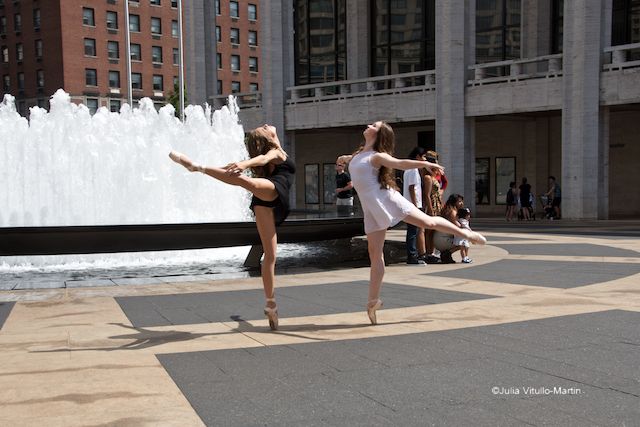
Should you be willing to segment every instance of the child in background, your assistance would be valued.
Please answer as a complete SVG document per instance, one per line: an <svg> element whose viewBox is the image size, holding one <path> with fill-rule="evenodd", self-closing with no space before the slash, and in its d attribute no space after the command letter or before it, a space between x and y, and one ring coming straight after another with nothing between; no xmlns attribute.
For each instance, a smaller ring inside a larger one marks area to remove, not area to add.
<svg viewBox="0 0 640 427"><path fill-rule="evenodd" d="M470 245L468 240L456 237L455 237L454 241L454 245L460 246L460 250L462 259L461 262L464 263L471 263L474 261L468 257L469 249ZM460 223L460 227L471 231L469 224L471 213L468 208L460 208L457 213L458 221Z"/></svg>

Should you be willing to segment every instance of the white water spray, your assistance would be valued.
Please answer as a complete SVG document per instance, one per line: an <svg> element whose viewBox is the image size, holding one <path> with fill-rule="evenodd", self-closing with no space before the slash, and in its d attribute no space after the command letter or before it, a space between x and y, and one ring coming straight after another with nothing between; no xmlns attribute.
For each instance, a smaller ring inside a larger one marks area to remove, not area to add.
<svg viewBox="0 0 640 427"><path fill-rule="evenodd" d="M229 106L214 112L208 107L190 106L185 109L186 120L184 124L175 117L173 105L166 105L157 112L149 98L141 99L139 108L131 109L126 103L117 114L104 107L91 116L86 106L72 103L68 94L59 89L51 98L51 111L32 106L29 122L16 112L13 96L5 95L0 108L0 227L139 224L245 221L251 218L248 202L250 195L244 190L186 170L169 159L167 154L172 150L182 151L199 163L218 167L247 157L242 126L238 122L238 109L234 99L230 98Z"/></svg>

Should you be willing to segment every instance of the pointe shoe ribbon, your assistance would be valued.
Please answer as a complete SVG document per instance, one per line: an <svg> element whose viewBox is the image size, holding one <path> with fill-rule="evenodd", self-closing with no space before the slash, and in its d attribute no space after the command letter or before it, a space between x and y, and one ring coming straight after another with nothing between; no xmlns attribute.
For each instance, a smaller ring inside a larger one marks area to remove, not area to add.
<svg viewBox="0 0 640 427"><path fill-rule="evenodd" d="M376 311L381 308L383 304L382 300L378 299L374 300L372 300L368 302L367 307L367 314L369 318L372 325L377 325L377 318ZM373 305L371 304L374 303Z"/></svg>

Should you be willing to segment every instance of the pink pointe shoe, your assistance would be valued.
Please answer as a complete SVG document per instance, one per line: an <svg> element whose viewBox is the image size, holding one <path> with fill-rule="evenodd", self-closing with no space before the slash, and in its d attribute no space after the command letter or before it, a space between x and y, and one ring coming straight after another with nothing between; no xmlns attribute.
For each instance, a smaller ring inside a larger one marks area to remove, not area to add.
<svg viewBox="0 0 640 427"><path fill-rule="evenodd" d="M372 325L377 325L377 320L376 311L381 308L383 304L382 300L378 299L376 299L368 302L367 307L367 314L369 318Z"/></svg>
<svg viewBox="0 0 640 427"><path fill-rule="evenodd" d="M188 170L192 172L198 171L203 173L204 167L198 164L192 162L183 154L176 151L171 151L169 154L170 159L186 168Z"/></svg>
<svg viewBox="0 0 640 427"><path fill-rule="evenodd" d="M264 313L269 322L270 330L274 331L278 329L278 313L277 306L273 307L265 306ZM275 305L275 298L267 298L266 301L268 303L273 301Z"/></svg>

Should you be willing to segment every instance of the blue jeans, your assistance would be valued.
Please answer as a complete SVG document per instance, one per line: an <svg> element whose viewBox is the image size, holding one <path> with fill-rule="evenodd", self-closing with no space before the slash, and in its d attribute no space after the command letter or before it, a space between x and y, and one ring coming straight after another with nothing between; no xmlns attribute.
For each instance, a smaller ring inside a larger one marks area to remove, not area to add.
<svg viewBox="0 0 640 427"><path fill-rule="evenodd" d="M418 231L418 227L407 223L406 243L407 255L407 259L417 259L418 257L417 246L416 246Z"/></svg>

